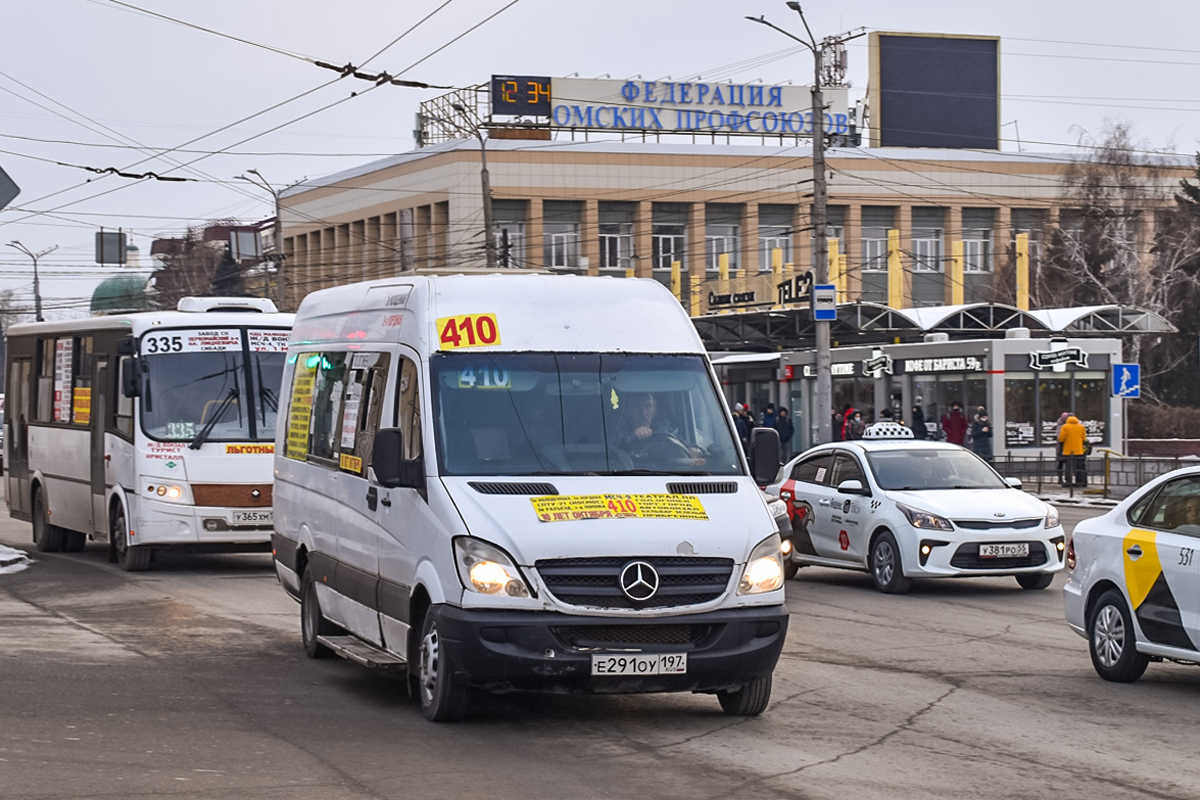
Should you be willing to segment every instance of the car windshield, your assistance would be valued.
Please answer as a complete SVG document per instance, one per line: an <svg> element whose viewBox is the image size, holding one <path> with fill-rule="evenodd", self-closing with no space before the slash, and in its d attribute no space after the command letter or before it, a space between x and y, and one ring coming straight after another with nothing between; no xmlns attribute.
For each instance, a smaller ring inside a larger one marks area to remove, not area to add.
<svg viewBox="0 0 1200 800"><path fill-rule="evenodd" d="M741 461L728 417L723 411L704 358L696 356L536 353L478 355L453 353L435 356L431 361L438 455L443 475L528 475L650 473L698 475L742 475Z"/></svg>
<svg viewBox="0 0 1200 800"><path fill-rule="evenodd" d="M278 397L286 353L273 342L268 350L242 346L243 331L222 331L225 337L217 349L202 350L189 346L197 332L166 331L153 334L156 339L174 346L177 338L179 350L163 352L160 344L150 345L151 336L145 337L142 347L141 421L145 433L153 439L202 443L206 441L272 441L275 437ZM251 345L259 340L251 330Z"/></svg>
<svg viewBox="0 0 1200 800"><path fill-rule="evenodd" d="M868 452L867 458L876 481L883 490L974 489L1001 489L1009 487L990 466L972 452L961 448L931 449L918 449L914 448Z"/></svg>

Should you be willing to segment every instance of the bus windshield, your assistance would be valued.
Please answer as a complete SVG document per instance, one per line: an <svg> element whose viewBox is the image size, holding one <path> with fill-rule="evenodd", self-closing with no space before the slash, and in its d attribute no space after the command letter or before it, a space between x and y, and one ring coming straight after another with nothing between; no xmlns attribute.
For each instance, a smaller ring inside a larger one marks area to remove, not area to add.
<svg viewBox="0 0 1200 800"><path fill-rule="evenodd" d="M262 342L264 333L272 337L265 347L242 347L244 331L234 329L219 332L225 337L216 345L212 344L212 331L166 331L145 337L142 344L141 422L146 435L157 440L188 441L197 447L205 441L274 441L278 407L278 396L286 355L286 331L250 331L251 345ZM199 344L201 333L209 336L206 350Z"/></svg>
<svg viewBox="0 0 1200 800"><path fill-rule="evenodd" d="M546 353L438 355L431 362L437 448L443 475L663 474L680 475L742 475L741 462L729 419L723 411L707 367L701 356Z"/></svg>

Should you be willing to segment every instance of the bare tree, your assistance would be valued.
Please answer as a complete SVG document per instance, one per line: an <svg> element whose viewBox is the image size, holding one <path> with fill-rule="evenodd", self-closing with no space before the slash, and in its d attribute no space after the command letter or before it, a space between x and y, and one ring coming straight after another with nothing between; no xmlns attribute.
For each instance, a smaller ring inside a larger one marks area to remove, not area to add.
<svg viewBox="0 0 1200 800"><path fill-rule="evenodd" d="M1059 228L1053 231L1045 265L1035 289L1037 304L1048 308L1113 304L1131 306L1157 313L1184 331L1195 328L1194 318L1200 283L1196 268L1200 258L1200 214L1191 214L1176 201L1173 190L1179 168L1132 137L1128 124L1109 122L1097 142L1081 137L1085 155L1064 170ZM1162 380L1176 371L1190 353L1194 359L1196 337L1189 337L1187 349L1181 347L1182 336L1138 336L1127 342L1126 357L1143 366L1143 386L1152 399L1180 399L1175 380Z"/></svg>

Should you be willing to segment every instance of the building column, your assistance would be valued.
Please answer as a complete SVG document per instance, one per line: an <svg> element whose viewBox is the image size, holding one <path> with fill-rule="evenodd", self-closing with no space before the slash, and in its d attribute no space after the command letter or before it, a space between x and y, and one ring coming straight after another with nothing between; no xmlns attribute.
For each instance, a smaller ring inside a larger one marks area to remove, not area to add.
<svg viewBox="0 0 1200 800"><path fill-rule="evenodd" d="M860 204L854 204L847 208L844 227L844 238L842 252L847 256L847 267L848 275L846 280L848 299L855 301L861 298L862 288L862 266L861 225L862 213Z"/></svg>
<svg viewBox="0 0 1200 800"><path fill-rule="evenodd" d="M543 230L543 199L532 198L527 201L526 218L526 228L524 261L518 266L532 269L545 267L545 244Z"/></svg>
<svg viewBox="0 0 1200 800"><path fill-rule="evenodd" d="M587 262L587 274L594 276L599 275L600 258L599 237L598 201L593 199L584 200L584 205L581 223L581 257Z"/></svg>
<svg viewBox="0 0 1200 800"><path fill-rule="evenodd" d="M793 208L792 223L792 238L793 246L791 259L796 272L802 272L806 266L811 265L812 255L814 249L811 225L807 223L812 219L810 215L806 218L803 214L803 206L798 205Z"/></svg>
<svg viewBox="0 0 1200 800"><path fill-rule="evenodd" d="M759 204L747 202L742 207L739 242L740 255L739 259L743 276L757 275L760 267L759 260Z"/></svg>
<svg viewBox="0 0 1200 800"><path fill-rule="evenodd" d="M706 216L706 206L703 202L690 204L687 228L687 246L686 259L688 279L688 290L685 294L687 299L683 306L691 313L693 312L691 299L694 295L701 294L706 275L706 258L705 254L707 225ZM703 299L699 305L704 305Z"/></svg>
<svg viewBox="0 0 1200 800"><path fill-rule="evenodd" d="M959 205L948 209L946 235L948 252L953 253L953 242L963 242L963 207ZM953 303L956 278L952 273L947 276L944 303L949 304ZM970 302L966 296L965 269L961 278L964 285L961 290L965 302Z"/></svg>
<svg viewBox="0 0 1200 800"><path fill-rule="evenodd" d="M356 282L368 279L365 266L367 259L367 238L365 220L356 220L349 224L347 248L346 268L343 273L342 278L348 282Z"/></svg>
<svg viewBox="0 0 1200 800"><path fill-rule="evenodd" d="M365 275L367 279L376 279L381 276L385 250L381 239L382 221L380 216L375 216L367 219L365 224L366 248L364 252L365 260Z"/></svg>
<svg viewBox="0 0 1200 800"><path fill-rule="evenodd" d="M901 263L903 271L902 290L903 301L902 306L906 308L914 308L913 293L914 251L912 226L913 214L911 205L902 205L897 208L896 218L894 223L900 234Z"/></svg>
<svg viewBox="0 0 1200 800"><path fill-rule="evenodd" d="M414 269L423 269L432 265L431 261L432 251L430 240L430 230L432 223L432 206L424 205L415 208L415 260Z"/></svg>
<svg viewBox="0 0 1200 800"><path fill-rule="evenodd" d="M999 298L1011 298L1016 305L1017 287L1016 253L1015 249L1016 233L1013 222L1013 208L1006 206L999 206L996 211L993 228L993 237L995 252L993 263L993 290ZM1004 281L1004 285L996 285L997 280Z"/></svg>
<svg viewBox="0 0 1200 800"><path fill-rule="evenodd" d="M398 211L384 215L380 218L379 237L380 242L379 251L380 255L377 273L378 277L390 277L398 272L399 243L398 238Z"/></svg>
<svg viewBox="0 0 1200 800"><path fill-rule="evenodd" d="M449 239L449 202L444 202L433 203L432 212L433 260L435 266L442 267L458 266L458 264L452 265L448 261ZM493 235L490 230L484 235ZM482 252L479 261L483 262Z"/></svg>
<svg viewBox="0 0 1200 800"><path fill-rule="evenodd" d="M285 257L279 277L281 281L280 294L282 301L282 310L294 309L297 304L295 285L306 264L307 252L307 235L301 234L285 238Z"/></svg>
<svg viewBox="0 0 1200 800"><path fill-rule="evenodd" d="M642 278L653 278L652 213L652 203L648 201L636 201L634 212L633 237L633 248L635 277Z"/></svg>

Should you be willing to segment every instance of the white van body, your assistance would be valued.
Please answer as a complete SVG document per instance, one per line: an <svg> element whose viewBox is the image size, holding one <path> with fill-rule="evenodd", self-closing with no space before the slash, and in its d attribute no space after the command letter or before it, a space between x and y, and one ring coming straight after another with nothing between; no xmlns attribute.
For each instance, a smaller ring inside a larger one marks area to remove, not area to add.
<svg viewBox="0 0 1200 800"><path fill-rule="evenodd" d="M314 657L336 653L370 666L408 666L428 718L453 720L465 711L467 689L608 692L691 691L715 693L730 714L755 714L764 709L787 625L777 527L752 477L699 337L678 302L657 281L546 275L401 277L311 293L298 310L285 368L275 464L275 563L282 586L301 603L305 648Z"/></svg>

